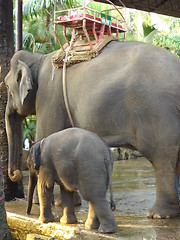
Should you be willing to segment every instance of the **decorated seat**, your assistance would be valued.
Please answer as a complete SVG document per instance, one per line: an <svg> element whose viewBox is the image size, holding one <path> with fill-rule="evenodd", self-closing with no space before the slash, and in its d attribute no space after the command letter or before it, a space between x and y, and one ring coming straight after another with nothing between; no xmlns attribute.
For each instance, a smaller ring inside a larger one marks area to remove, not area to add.
<svg viewBox="0 0 180 240"><path fill-rule="evenodd" d="M54 18L54 27L57 38L63 51L65 50L60 40L56 27L59 23L64 29L64 36L68 45L71 45L67 37L67 28L72 28L72 36L71 43L77 39L79 39L78 44L83 45L89 45L91 49L96 48L98 44L100 44L105 35L110 36L115 33L117 39L119 38L119 34L122 33L124 34L124 41L126 36L125 34L126 32L126 22L123 13L125 13L125 8L124 4L120 1L123 7L117 8L111 1L107 0L107 2L112 7L103 11L98 11L87 6L93 1L91 1L87 4L84 3L84 7L75 8L59 11L55 11ZM115 17L114 10L118 13L119 17Z"/></svg>

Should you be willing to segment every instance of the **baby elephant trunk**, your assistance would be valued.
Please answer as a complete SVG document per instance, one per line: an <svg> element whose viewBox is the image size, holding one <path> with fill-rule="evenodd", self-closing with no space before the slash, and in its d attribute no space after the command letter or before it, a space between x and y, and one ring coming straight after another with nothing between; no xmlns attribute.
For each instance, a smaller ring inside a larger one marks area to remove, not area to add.
<svg viewBox="0 0 180 240"><path fill-rule="evenodd" d="M112 177L113 163L113 159L112 155L111 150L109 150L109 154L110 158L106 159L108 158L105 158L105 163L107 170L109 182L110 196L110 204L112 211L115 211L116 207L114 200L112 186Z"/></svg>

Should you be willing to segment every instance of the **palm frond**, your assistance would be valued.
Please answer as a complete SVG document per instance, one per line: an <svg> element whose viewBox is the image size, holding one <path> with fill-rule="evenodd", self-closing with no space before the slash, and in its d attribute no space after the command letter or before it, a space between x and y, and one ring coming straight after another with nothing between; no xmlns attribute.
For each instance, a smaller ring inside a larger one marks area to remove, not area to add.
<svg viewBox="0 0 180 240"><path fill-rule="evenodd" d="M34 38L33 34L29 33L25 31L23 31L23 49L29 50L35 52L36 50L35 38Z"/></svg>

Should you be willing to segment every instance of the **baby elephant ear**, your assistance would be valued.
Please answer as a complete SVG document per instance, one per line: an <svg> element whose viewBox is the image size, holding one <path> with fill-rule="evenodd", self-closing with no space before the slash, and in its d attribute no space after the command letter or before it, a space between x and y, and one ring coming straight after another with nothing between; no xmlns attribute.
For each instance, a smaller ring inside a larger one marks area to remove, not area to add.
<svg viewBox="0 0 180 240"><path fill-rule="evenodd" d="M18 68L17 81L19 85L19 93L21 101L22 106L25 100L28 95L29 91L33 88L32 84L33 80L32 82L32 77L30 69L25 63L19 60L18 63Z"/></svg>
<svg viewBox="0 0 180 240"><path fill-rule="evenodd" d="M39 170L39 169L41 162L41 155L40 142L37 142L37 143L33 145L33 154L34 166L35 170Z"/></svg>

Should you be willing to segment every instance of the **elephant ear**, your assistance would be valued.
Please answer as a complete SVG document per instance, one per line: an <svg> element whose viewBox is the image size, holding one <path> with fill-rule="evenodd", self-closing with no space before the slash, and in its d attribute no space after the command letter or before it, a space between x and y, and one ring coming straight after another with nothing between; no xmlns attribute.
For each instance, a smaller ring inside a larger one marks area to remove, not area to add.
<svg viewBox="0 0 180 240"><path fill-rule="evenodd" d="M22 106L23 105L25 100L28 95L29 91L33 88L32 83L33 83L32 78L31 72L28 66L23 62L19 60L18 61L18 68L17 81L19 85L19 93L21 101Z"/></svg>
<svg viewBox="0 0 180 240"><path fill-rule="evenodd" d="M33 156L34 166L35 170L39 170L39 169L41 162L41 153L40 142L37 142L37 143L33 145Z"/></svg>

